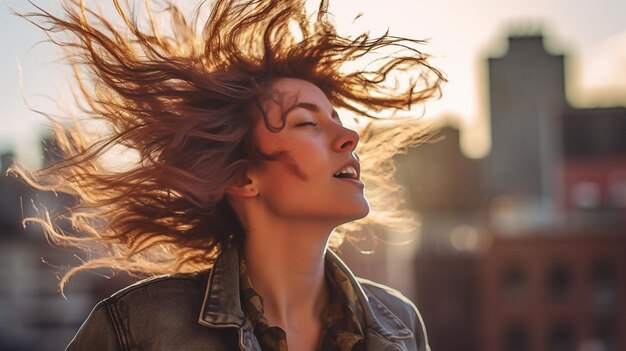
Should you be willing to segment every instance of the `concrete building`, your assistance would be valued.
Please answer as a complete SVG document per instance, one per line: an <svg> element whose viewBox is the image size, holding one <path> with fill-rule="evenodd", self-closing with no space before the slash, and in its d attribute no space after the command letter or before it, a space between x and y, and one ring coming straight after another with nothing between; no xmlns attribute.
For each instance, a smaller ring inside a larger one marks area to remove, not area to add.
<svg viewBox="0 0 626 351"><path fill-rule="evenodd" d="M490 154L482 161L463 158L453 129L442 128L443 140L411 151L400 163L401 178L409 190L410 202L422 221L422 244L415 260L416 301L428 326L432 350L460 351L533 350L626 350L626 338L619 331L624 330L626 317L626 264L624 260L626 240L626 111L623 107L576 109L565 98L564 55L546 52L540 35L509 37L507 52L500 57L488 59L488 74L492 146Z"/></svg>

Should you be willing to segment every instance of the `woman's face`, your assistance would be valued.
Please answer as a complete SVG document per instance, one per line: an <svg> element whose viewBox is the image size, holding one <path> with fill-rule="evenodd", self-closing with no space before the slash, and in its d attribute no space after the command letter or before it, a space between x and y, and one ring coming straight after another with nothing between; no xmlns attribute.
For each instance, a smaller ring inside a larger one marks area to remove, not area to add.
<svg viewBox="0 0 626 351"><path fill-rule="evenodd" d="M366 216L369 211L369 205L364 195L364 186L360 179L360 167L354 152L359 140L358 133L343 126L336 112L325 94L315 85L307 81L296 79L284 78L276 81L273 87L274 95L281 98L264 102L263 107L267 114L271 125L281 127L283 111L289 111L286 115L285 127L277 133L268 130L262 118L257 123L254 134L257 145L263 153L280 155L276 160L266 161L249 173L256 183L260 199L267 210L277 217L289 220L304 220L323 221L332 225L337 225Z"/></svg>

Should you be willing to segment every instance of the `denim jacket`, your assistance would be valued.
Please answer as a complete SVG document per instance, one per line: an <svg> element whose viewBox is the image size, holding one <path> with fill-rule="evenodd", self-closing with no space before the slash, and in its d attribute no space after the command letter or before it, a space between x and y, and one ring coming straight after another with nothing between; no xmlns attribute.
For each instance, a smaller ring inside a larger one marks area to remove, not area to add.
<svg viewBox="0 0 626 351"><path fill-rule="evenodd" d="M66 350L223 350L261 351L250 324L242 312L239 293L239 260L237 247L224 250L209 271L199 273L162 276L143 280L124 289L97 304ZM334 252L327 250L327 257L335 262L350 278L364 307L365 321L365 338L366 350L430 351L423 322L415 306L398 292L388 287L355 277Z"/></svg>

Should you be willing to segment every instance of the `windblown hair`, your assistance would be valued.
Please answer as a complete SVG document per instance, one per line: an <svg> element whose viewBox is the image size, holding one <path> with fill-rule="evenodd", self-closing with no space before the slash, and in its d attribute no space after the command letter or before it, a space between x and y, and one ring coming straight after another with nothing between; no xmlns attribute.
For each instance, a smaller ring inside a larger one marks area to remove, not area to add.
<svg viewBox="0 0 626 351"><path fill-rule="evenodd" d="M223 247L242 240L243 232L238 219L225 199L226 189L242 180L249 164L268 159L256 149L252 132L256 121L252 109L268 96L274 80L286 76L315 83L335 106L378 121L384 113L400 110L438 94L443 77L417 48L421 41L387 35L372 38L367 33L347 38L338 34L330 18L327 1L322 0L315 15L308 16L303 0L217 0L209 5L203 3L192 16L187 16L173 3L165 3L160 11L152 11L148 0L141 19L134 17L131 5L112 0L119 18L112 22L100 12L86 7L82 0L64 0L62 17L43 10L21 15L44 30L50 40L64 49L76 82L75 99L82 114L108 125L108 135L92 135L77 122L69 126L53 118L54 135L63 155L63 160L34 173L18 166L14 172L38 189L69 193L77 198L78 204L62 213L25 219L42 223L50 241L56 244L75 246L92 252L93 256L67 272L61 283L62 288L70 276L80 270L101 267L151 274L197 271L210 267ZM392 226L403 215L397 201L385 201L385 197L395 192L391 157L402 149L417 143L425 136L420 125L409 121L401 126L388 124L382 129L369 126L362 133L360 151L364 180L372 190L367 195L373 205L369 218L342 226L343 235L358 232L369 222ZM121 145L138 155L135 166L117 170L105 165L102 158L110 149ZM369 58L370 64L360 69L348 70L345 64ZM64 232L58 224L60 220L70 221L74 230ZM164 31L158 23L165 18L168 25Z"/></svg>

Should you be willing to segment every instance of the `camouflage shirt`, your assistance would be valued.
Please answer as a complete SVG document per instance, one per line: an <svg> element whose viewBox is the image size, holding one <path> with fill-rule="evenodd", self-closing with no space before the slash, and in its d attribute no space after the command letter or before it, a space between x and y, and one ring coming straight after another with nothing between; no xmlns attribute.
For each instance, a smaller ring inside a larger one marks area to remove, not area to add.
<svg viewBox="0 0 626 351"><path fill-rule="evenodd" d="M364 351L364 336L363 329L364 323L363 310L355 291L349 279L332 261L326 259L326 280L329 287L329 301L322 314L322 331L317 349L325 351ZM277 326L270 326L267 320L263 315L263 299L253 288L247 272L246 264L240 252L240 293L243 312L253 325L255 335L263 351L288 351L286 332Z"/></svg>

